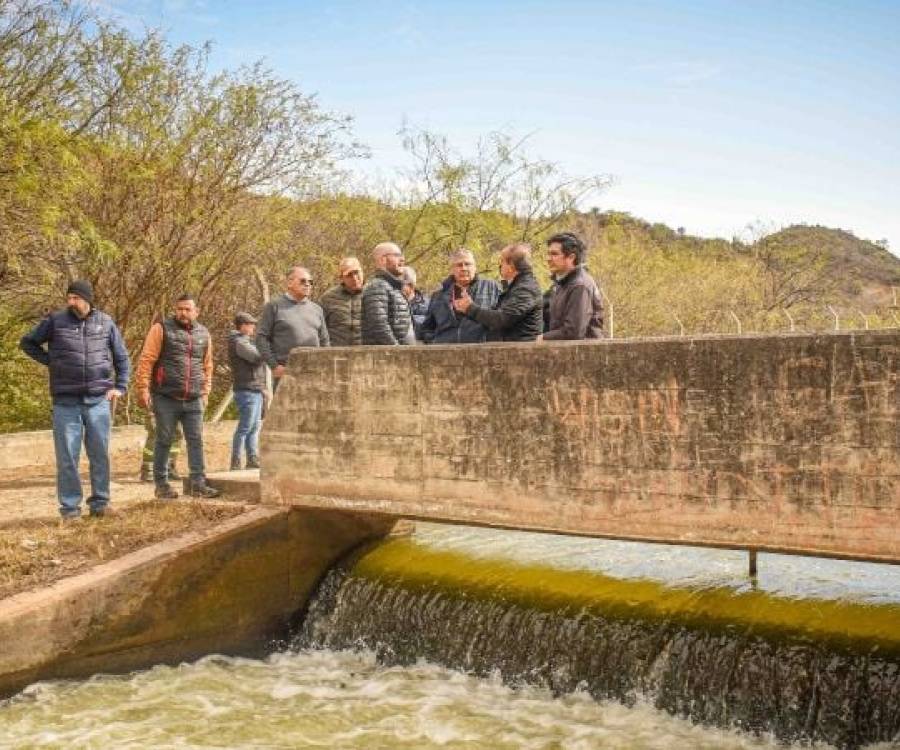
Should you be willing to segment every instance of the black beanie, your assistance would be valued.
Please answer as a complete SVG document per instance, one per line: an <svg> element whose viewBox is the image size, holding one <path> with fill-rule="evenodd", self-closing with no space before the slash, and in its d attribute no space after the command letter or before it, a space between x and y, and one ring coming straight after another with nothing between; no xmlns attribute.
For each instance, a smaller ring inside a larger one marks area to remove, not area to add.
<svg viewBox="0 0 900 750"><path fill-rule="evenodd" d="M90 304L93 304L93 289L91 283L86 280L75 280L70 283L66 292L68 294L74 294L80 297Z"/></svg>

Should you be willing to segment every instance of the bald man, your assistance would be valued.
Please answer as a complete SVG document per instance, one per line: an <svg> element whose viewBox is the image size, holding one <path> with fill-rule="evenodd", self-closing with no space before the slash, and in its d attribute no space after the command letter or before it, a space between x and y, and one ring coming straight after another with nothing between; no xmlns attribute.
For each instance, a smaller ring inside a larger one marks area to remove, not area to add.
<svg viewBox="0 0 900 750"><path fill-rule="evenodd" d="M398 246L391 242L383 242L374 248L372 255L376 271L363 290L362 297L363 320L362 325L362 343L370 345L400 345L409 343L408 336L411 324L410 309L406 298L403 293L403 283L401 272L404 261L402 252Z"/></svg>
<svg viewBox="0 0 900 750"><path fill-rule="evenodd" d="M364 277L362 267L358 259L354 257L346 257L341 260L339 266L339 283L326 291L319 301L324 313L331 346L350 346L362 344L362 294Z"/></svg>

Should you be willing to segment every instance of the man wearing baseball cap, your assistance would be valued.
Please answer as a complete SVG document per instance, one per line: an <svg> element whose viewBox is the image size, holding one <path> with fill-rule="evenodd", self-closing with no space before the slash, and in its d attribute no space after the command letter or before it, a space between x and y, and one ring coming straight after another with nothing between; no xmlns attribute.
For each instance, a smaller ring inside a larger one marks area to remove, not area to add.
<svg viewBox="0 0 900 750"><path fill-rule="evenodd" d="M362 267L358 259L354 257L345 257L339 263L339 283L326 291L318 301L324 312L331 346L341 346L362 345L362 293L364 277Z"/></svg>
<svg viewBox="0 0 900 750"><path fill-rule="evenodd" d="M247 458L246 468L259 468L258 438L263 406L264 393L266 386L266 364L255 343L254 335L257 322L256 318L246 312L238 312L234 319L234 329L229 335L228 343L229 361L232 372L234 400L238 410L239 418L237 427L233 437L231 460L230 467L232 471L241 469L242 454L245 450Z"/></svg>
<svg viewBox="0 0 900 750"><path fill-rule="evenodd" d="M90 467L91 494L87 501L91 517L103 517L110 499L110 471L109 448L112 418L112 404L125 393L130 373L130 360L120 332L110 316L93 307L93 288L89 281L77 280L70 283L66 292L66 308L48 315L20 340L20 347L25 353L49 369L52 404L52 420L57 472L57 492L61 515L64 520L77 519L81 514L82 487L79 472L81 445L85 445Z"/></svg>

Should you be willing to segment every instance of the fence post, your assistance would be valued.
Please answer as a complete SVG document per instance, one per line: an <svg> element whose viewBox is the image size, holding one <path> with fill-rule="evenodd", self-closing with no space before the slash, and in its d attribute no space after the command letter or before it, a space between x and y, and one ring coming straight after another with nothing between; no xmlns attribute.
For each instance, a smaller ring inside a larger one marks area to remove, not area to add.
<svg viewBox="0 0 900 750"><path fill-rule="evenodd" d="M729 311L731 316L737 324L737 331L739 335L742 334L742 324L739 318L734 311Z"/></svg>
<svg viewBox="0 0 900 750"><path fill-rule="evenodd" d="M858 313L863 320L865 330L869 330L869 322L867 317L859 308L855 308L857 313Z"/></svg>
<svg viewBox="0 0 900 750"><path fill-rule="evenodd" d="M685 335L685 329L683 324L681 320L677 314L673 313L673 316L680 328L680 335L683 336Z"/></svg>
<svg viewBox="0 0 900 750"><path fill-rule="evenodd" d="M839 331L840 327L839 315L831 305L826 305L826 307L831 314L834 318L834 326L835 324L834 330Z"/></svg>
<svg viewBox="0 0 900 750"><path fill-rule="evenodd" d="M795 332L795 322L789 311L785 308L783 311L789 321L789 327L790 332Z"/></svg>

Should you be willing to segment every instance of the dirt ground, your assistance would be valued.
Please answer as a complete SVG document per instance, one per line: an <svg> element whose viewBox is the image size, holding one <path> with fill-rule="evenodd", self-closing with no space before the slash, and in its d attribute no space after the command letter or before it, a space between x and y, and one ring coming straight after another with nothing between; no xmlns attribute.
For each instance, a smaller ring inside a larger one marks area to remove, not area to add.
<svg viewBox="0 0 900 750"><path fill-rule="evenodd" d="M0 527L17 520L38 518L53 519L58 518L58 505L56 497L56 484L55 475L24 475L19 472L0 477ZM111 485L111 498L110 507L119 509L153 498L153 484L141 482L136 476L114 476ZM89 483L84 479L85 499L90 493ZM84 505L81 510L86 514L88 510Z"/></svg>
<svg viewBox="0 0 900 750"><path fill-rule="evenodd" d="M102 519L87 518L87 507L83 507L83 518L63 524L59 518L54 476L19 475L0 477L0 599L45 585L93 566L178 534L205 529L246 510L242 504L181 499L166 503L153 502L153 484L140 482L136 477L114 477L111 487L110 513ZM89 482L82 482L89 495Z"/></svg>

